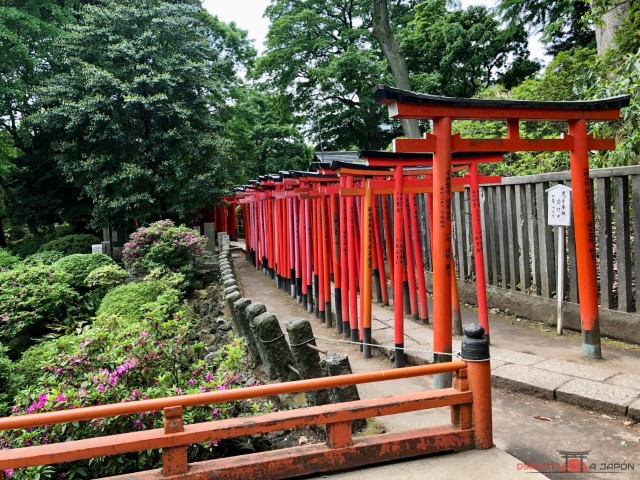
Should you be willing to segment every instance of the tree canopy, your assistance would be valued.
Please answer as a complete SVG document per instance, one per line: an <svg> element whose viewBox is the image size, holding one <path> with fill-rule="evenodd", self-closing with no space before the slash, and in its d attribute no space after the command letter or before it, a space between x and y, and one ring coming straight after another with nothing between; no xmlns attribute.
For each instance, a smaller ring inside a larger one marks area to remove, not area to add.
<svg viewBox="0 0 640 480"><path fill-rule="evenodd" d="M499 0L496 10L479 5L464 8L455 0L271 0L265 14L270 22L265 51L258 55L246 32L209 14L197 0L5 0L0 6L0 246L25 236L49 236L56 225L67 224L78 233L111 224L151 221L165 216L180 221L190 220L232 186L269 171L306 168L314 149L343 150L386 148L403 131L372 98L371 89L379 82L441 95L570 100L631 92L633 105L623 111L623 122L592 128L617 137L621 148L597 159L598 165L636 163L640 148L638 96L639 9L637 2L606 0ZM550 153L513 156L501 173L512 174L566 167ZM527 49L531 36L540 32L551 61L543 70ZM501 134L502 125L461 125L455 127L474 135ZM595 30L607 32L608 51L594 50ZM524 135L558 135L559 125L547 125L535 133L523 128ZM427 123L402 127L414 137L430 127Z"/></svg>

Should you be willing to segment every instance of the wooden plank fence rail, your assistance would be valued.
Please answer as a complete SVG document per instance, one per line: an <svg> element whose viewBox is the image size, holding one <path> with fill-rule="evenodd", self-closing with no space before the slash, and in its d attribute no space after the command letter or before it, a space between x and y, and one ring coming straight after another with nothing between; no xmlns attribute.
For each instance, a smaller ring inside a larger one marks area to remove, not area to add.
<svg viewBox="0 0 640 480"><path fill-rule="evenodd" d="M538 309L542 302L556 297L555 291L557 270L555 249L558 241L553 228L547 225L547 188L557 184L571 186L570 172L553 173L503 178L501 185L481 185L482 226L485 251L486 278L489 291L489 306L509 310L517 315L555 323L555 315L550 308ZM614 168L591 169L596 239L596 252L599 296L603 334L640 343L640 240L635 241L634 231L640 232L640 165ZM474 280L475 276L468 204L468 190L452 193L454 206L452 230L456 271L462 287L461 300L475 304ZM573 227L569 227L565 241L566 270L565 299L570 314L579 300L576 274L576 249ZM428 215L423 215L421 226L424 249L429 252L431 247L428 232ZM419 198L418 205L422 212L426 212L424 199ZM430 273L431 261L426 261L425 268ZM532 297L527 300L517 293ZM578 327L580 322L568 322Z"/></svg>

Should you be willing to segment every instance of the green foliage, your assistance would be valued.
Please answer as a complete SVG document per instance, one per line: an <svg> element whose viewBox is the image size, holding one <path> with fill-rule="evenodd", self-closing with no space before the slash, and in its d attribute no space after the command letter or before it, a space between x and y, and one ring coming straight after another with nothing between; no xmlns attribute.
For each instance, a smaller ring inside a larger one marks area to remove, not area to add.
<svg viewBox="0 0 640 480"><path fill-rule="evenodd" d="M133 321L126 320L117 314L94 325L82 336L68 336L34 347L25 354L20 364L20 372L29 372L33 382L17 394L12 411L15 415L130 401L250 386L246 350L242 341L234 340L221 351L215 363L204 362L205 349L203 343L191 341L195 324L186 317L171 313L165 298L151 303L145 316ZM154 413L127 416L3 433L0 437L3 446L14 447L53 443L162 427L162 415ZM134 456L104 457L87 462L56 465L53 476L74 471L77 478L92 478L96 475L106 476L159 467L160 452L140 452ZM261 412L248 401L184 409L185 424L234 417L244 413ZM191 446L189 453L189 461L202 460L219 456L216 442ZM16 470L14 478L34 480L34 475L27 470Z"/></svg>
<svg viewBox="0 0 640 480"><path fill-rule="evenodd" d="M0 416L5 416L9 414L9 407L11 406L13 398L18 389L24 381L24 379L19 373L16 365L7 355L7 349L4 345L0 344Z"/></svg>
<svg viewBox="0 0 640 480"><path fill-rule="evenodd" d="M133 220L145 221L169 217L185 219L209 202L213 194L228 186L219 162L222 142L219 118L225 108L230 86L237 82L235 75L236 64L247 55L246 37L206 14L198 1L101 0L84 7L77 24L67 30L64 45L65 70L55 77L44 95L48 109L32 122L56 136L55 148L59 151L58 163L92 203L93 222L96 226Z"/></svg>
<svg viewBox="0 0 640 480"><path fill-rule="evenodd" d="M98 268L106 266L117 266L115 262L109 257L103 254L75 254L66 256L55 262L52 266L55 269L69 275L69 284L74 288L80 292L84 292L88 290L87 277L92 271Z"/></svg>
<svg viewBox="0 0 640 480"><path fill-rule="evenodd" d="M70 279L69 275L50 266L43 265L31 267L20 265L11 270L0 272L0 341L8 346L10 353L14 355L22 350L26 344L31 343L31 338L41 335L45 330L45 324L57 320L61 320L72 310L79 300L79 296L69 285Z"/></svg>
<svg viewBox="0 0 640 480"><path fill-rule="evenodd" d="M312 150L306 145L300 130L295 126L299 123L291 110L286 96L265 93L253 88L234 89L235 104L229 110L229 119L225 122L224 136L231 141L226 152L231 166L228 171L235 184L241 184L260 175L283 170L306 170L312 158Z"/></svg>
<svg viewBox="0 0 640 480"><path fill-rule="evenodd" d="M274 0L264 13L271 21L267 38L266 53L258 59L254 75L265 80L271 89L287 98L294 112L307 126L308 132L318 144L322 141L326 149L350 150L360 148L382 148L388 144L394 132L381 129L381 125L388 122L385 109L373 102L371 89L387 75L388 69L379 51L373 49L370 33L371 23L371 3L363 0L324 0L319 2Z"/></svg>
<svg viewBox="0 0 640 480"><path fill-rule="evenodd" d="M91 251L91 245L102 242L99 238L93 235L87 234L72 234L57 238L46 243L39 248L39 252L52 251L59 251L66 255L79 254L85 254Z"/></svg>
<svg viewBox="0 0 640 480"><path fill-rule="evenodd" d="M205 251L206 237L197 234L193 230L183 226L176 227L169 219L153 223L147 227L142 227L132 234L129 241L125 245L122 252L125 265L129 268L147 273L155 269L160 269L183 274L190 283L195 282L198 273L197 267L201 266L205 258Z"/></svg>
<svg viewBox="0 0 640 480"><path fill-rule="evenodd" d="M590 2L583 0L499 0L498 9L503 19L513 25L525 25L534 32L542 32L542 42L546 45L548 55L556 55L560 52L570 50L574 48L595 48L595 34L590 15Z"/></svg>
<svg viewBox="0 0 640 480"><path fill-rule="evenodd" d="M26 266L45 265L51 265L57 261L64 257L64 255L62 252L54 250L51 250L33 254L28 256L23 262Z"/></svg>
<svg viewBox="0 0 640 480"><path fill-rule="evenodd" d="M172 312L178 309L178 292L168 287L166 283L162 281L143 281L145 282L131 283L118 286L105 295L97 312L98 319L105 319L113 315L115 315L127 322L136 322L145 316L145 307L162 297L165 304L171 304Z"/></svg>
<svg viewBox="0 0 640 480"><path fill-rule="evenodd" d="M505 28L489 9L482 6L471 6L465 9L447 9L447 0L426 0L416 6L415 18L401 36L401 41L408 57L408 66L414 73L415 90L437 94L460 97L472 97L480 90L496 83L502 83L508 88L516 85L539 69L539 65L529 60L528 39L525 31L522 27L514 25Z"/></svg>
<svg viewBox="0 0 640 480"><path fill-rule="evenodd" d="M626 94L631 94L631 101L629 106L621 110L621 121L615 122L596 124L594 131L595 135L615 138L617 143L617 150L603 154L597 155L598 166L610 166L637 165L640 154L640 49L635 53L620 54L614 50L599 60L596 68L589 79L594 81L588 90L588 94L595 98Z"/></svg>
<svg viewBox="0 0 640 480"><path fill-rule="evenodd" d="M87 286L99 292L103 296L109 291L125 282L129 275L122 267L114 264L108 264L93 270L86 276L85 283Z"/></svg>
<svg viewBox="0 0 640 480"><path fill-rule="evenodd" d="M21 259L18 257L11 254L8 250L0 248L0 271L5 270L11 269L15 265L19 263Z"/></svg>

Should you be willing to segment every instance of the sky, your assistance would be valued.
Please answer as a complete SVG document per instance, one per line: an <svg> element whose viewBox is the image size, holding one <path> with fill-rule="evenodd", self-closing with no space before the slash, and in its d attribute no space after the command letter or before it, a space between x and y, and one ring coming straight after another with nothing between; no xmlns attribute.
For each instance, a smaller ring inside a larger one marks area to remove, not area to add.
<svg viewBox="0 0 640 480"><path fill-rule="evenodd" d="M254 46L261 52L264 50L264 42L269 24L267 19L262 17L266 8L269 4L271 0L204 0L203 5L209 12L226 22L234 22L241 28L249 32L249 37L255 40ZM533 57L544 60L548 63L549 59L545 57L537 37L530 41L529 47ZM470 5L484 5L491 7L495 5L495 0L461 0L462 7L466 7Z"/></svg>

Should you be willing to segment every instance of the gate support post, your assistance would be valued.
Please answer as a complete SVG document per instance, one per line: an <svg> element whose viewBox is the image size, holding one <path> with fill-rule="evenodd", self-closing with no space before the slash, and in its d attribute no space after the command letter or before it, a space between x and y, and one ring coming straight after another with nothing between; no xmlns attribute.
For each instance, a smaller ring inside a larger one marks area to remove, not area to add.
<svg viewBox="0 0 640 480"><path fill-rule="evenodd" d="M595 256L595 239L588 158L586 120L581 120L569 121L569 133L574 139L574 148L570 153L571 180L575 223L574 229L576 249L578 287L580 300L580 312L582 332L583 351L588 358L598 359L602 358L601 351Z"/></svg>
<svg viewBox="0 0 640 480"><path fill-rule="evenodd" d="M436 148L434 153L433 178L434 205L432 250L433 264L433 314L434 352L434 363L439 363L451 361L452 344L451 273L451 158L452 150L451 117L440 117L434 119L434 128ZM450 372L434 375L434 388L438 389L450 387L452 383L452 376Z"/></svg>

